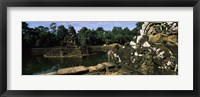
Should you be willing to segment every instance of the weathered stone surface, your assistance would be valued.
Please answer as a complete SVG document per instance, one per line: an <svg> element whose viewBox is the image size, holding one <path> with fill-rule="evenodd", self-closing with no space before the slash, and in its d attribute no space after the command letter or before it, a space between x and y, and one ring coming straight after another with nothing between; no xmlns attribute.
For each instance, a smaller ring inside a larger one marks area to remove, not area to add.
<svg viewBox="0 0 200 97"><path fill-rule="evenodd" d="M163 36L163 40L167 42L176 43L178 40L178 36L176 35L172 35L164 37Z"/></svg>
<svg viewBox="0 0 200 97"><path fill-rule="evenodd" d="M88 66L89 72L93 72L98 70L96 66L90 66L89 68Z"/></svg>
<svg viewBox="0 0 200 97"><path fill-rule="evenodd" d="M105 63L100 63L103 64L106 68L110 69L115 67L115 64L111 62L103 62Z"/></svg>
<svg viewBox="0 0 200 97"><path fill-rule="evenodd" d="M121 58L120 60L118 49L119 51L120 46L116 44L113 48L112 46L112 50L111 48L107 53L108 57L108 61L110 62L119 63L121 62Z"/></svg>
<svg viewBox="0 0 200 97"><path fill-rule="evenodd" d="M153 35L149 35L149 40L151 43L155 43L162 42L162 40L161 33L160 33Z"/></svg>
<svg viewBox="0 0 200 97"><path fill-rule="evenodd" d="M140 45L140 43L143 41L141 41L135 45L139 45L137 48L133 48L132 53L138 53L134 55L131 58L132 63L137 67L136 69L141 73L146 75L147 74L177 74L178 58L177 59L178 49L178 23L176 22L147 22L145 23L144 23L140 32L142 32L145 34L141 34L137 37L136 41L138 38L138 37L142 37L144 42L149 42L150 44L150 46L146 46L146 47ZM141 54L143 56L138 56Z"/></svg>
<svg viewBox="0 0 200 97"><path fill-rule="evenodd" d="M133 38L130 42L129 46L119 49L119 56L122 62L118 63L114 60L115 63L123 67L127 66L127 71L137 71L141 74L150 75L159 74L178 74L178 22L144 22L141 29L139 30L138 35L134 36Z"/></svg>
<svg viewBox="0 0 200 97"><path fill-rule="evenodd" d="M43 55L45 58L83 58L84 56L88 56L93 53L90 52L91 47L90 49L89 45L88 47L80 47L82 48L77 47L69 48L70 47L66 48L62 48L64 47L58 48L53 48L51 49Z"/></svg>
<svg viewBox="0 0 200 97"><path fill-rule="evenodd" d="M111 62L104 62L102 63L101 63L95 66L92 66L88 67L90 73L91 72L100 71L108 69L113 69L115 66L115 64Z"/></svg>
<svg viewBox="0 0 200 97"><path fill-rule="evenodd" d="M83 74L89 72L89 69L87 67L83 66L76 66L78 67L65 68L58 70L58 74L64 75L68 75L73 74L71 75L76 74Z"/></svg>
<svg viewBox="0 0 200 97"><path fill-rule="evenodd" d="M101 64L99 64L95 67L99 70L105 70L106 69L105 65Z"/></svg>

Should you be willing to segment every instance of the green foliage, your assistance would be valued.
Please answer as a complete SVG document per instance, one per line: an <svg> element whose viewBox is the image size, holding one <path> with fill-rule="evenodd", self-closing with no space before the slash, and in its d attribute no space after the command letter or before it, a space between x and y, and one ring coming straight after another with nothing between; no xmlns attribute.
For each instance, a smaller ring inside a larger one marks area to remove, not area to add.
<svg viewBox="0 0 200 97"><path fill-rule="evenodd" d="M54 34L56 34L56 27L57 29L56 23L51 23L49 29L50 27L50 32Z"/></svg>
<svg viewBox="0 0 200 97"><path fill-rule="evenodd" d="M79 32L78 36L79 44L83 46L87 45L86 44L87 38L86 31L89 29L87 27L83 27L77 32Z"/></svg>
<svg viewBox="0 0 200 97"><path fill-rule="evenodd" d="M58 25L57 32L56 30L57 34L58 44L62 46L66 44L66 41L64 41L65 36L67 38L68 33L68 29L66 29L64 25L60 25L59 27Z"/></svg>
<svg viewBox="0 0 200 97"><path fill-rule="evenodd" d="M97 38L97 34L98 35L96 31L95 30L91 30L85 27L84 27L77 32L79 32L79 36L78 37L79 41L82 46L89 45L97 45L97 40L98 42Z"/></svg>
<svg viewBox="0 0 200 97"><path fill-rule="evenodd" d="M123 45L131 41L133 36L137 35L142 26L143 22L140 22L136 23L136 28L135 28L131 30L127 27L124 28L120 27L112 27L114 28L110 31L111 30L104 30L104 28L103 27L99 27L96 29L89 29L86 27L82 27L77 34L73 26L69 25L69 26L68 30L64 25L61 25L57 26L56 23L51 23L49 27L40 26L33 28L29 28L28 23L24 22L22 22L22 29L23 47L27 48L30 47L41 47L56 46L60 46L67 45L68 41L71 39L77 43L83 46L88 45L101 45L105 44L118 43Z"/></svg>
<svg viewBox="0 0 200 97"><path fill-rule="evenodd" d="M39 26L34 28L29 28L27 23L25 22L23 22L22 25L22 29L23 33L22 36L23 48L38 47L42 47L53 46L57 45L57 40L56 35L55 35L51 33L50 32L48 27Z"/></svg>
<svg viewBox="0 0 200 97"><path fill-rule="evenodd" d="M25 34L29 29L28 24L26 22L22 22L22 33Z"/></svg>
<svg viewBox="0 0 200 97"><path fill-rule="evenodd" d="M96 35L96 40L97 44L100 44L101 45L105 43L104 38L105 32L103 28L102 27L98 27L96 30L97 36Z"/></svg>
<svg viewBox="0 0 200 97"><path fill-rule="evenodd" d="M141 29L144 22L137 22L136 24L136 28L133 29L134 35L138 35L140 33L138 33L140 29Z"/></svg>

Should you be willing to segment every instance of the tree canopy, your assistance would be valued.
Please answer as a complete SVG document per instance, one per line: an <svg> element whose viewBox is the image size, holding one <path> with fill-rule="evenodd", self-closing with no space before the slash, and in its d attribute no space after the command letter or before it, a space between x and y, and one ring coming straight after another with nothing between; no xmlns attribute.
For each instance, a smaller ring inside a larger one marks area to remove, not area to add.
<svg viewBox="0 0 200 97"><path fill-rule="evenodd" d="M96 29L90 29L86 27L82 27L79 31L76 31L74 27L70 25L69 25L67 29L64 25L58 25L55 23L51 23L49 26L49 27L40 26L32 28L29 27L28 23L24 22L22 22L22 35L23 47L43 47L60 46L64 46L68 45L67 42L71 38L73 38L76 43L83 46L86 45L99 45L115 43L124 44L131 41L133 36L137 35L137 34L139 30L142 26L143 22L140 22L136 23L136 28L132 29L132 30L127 27L124 28L120 27L113 27L113 29L109 30L104 30L104 28L103 27L99 27Z"/></svg>

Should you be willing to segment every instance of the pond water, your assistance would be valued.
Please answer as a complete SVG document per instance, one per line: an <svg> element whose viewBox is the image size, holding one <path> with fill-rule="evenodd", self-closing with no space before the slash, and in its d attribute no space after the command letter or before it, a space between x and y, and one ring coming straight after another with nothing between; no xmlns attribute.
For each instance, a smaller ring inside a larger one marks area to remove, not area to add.
<svg viewBox="0 0 200 97"><path fill-rule="evenodd" d="M107 61L107 57L105 52L98 52L97 54L91 55L87 57L82 59L76 58L45 58L42 56L35 56L23 57L22 74L23 75L33 75L46 73L55 71L59 69L64 68L78 66L90 66L97 65L99 63Z"/></svg>

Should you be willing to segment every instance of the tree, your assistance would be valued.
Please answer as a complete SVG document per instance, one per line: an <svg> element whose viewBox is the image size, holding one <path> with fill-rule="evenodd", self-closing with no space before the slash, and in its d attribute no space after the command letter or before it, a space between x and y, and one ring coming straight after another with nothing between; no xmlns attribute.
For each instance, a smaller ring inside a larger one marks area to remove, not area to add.
<svg viewBox="0 0 200 97"><path fill-rule="evenodd" d="M114 26L112 30L112 33L117 34L124 32L123 31L122 27L118 27Z"/></svg>
<svg viewBox="0 0 200 97"><path fill-rule="evenodd" d="M103 27L98 27L96 30L97 35L96 40L97 38L97 44L100 44L101 45L105 43L104 38L105 31L104 31Z"/></svg>
<svg viewBox="0 0 200 97"><path fill-rule="evenodd" d="M64 25L59 25L61 26L58 26L57 30L57 34L58 42L60 45L64 45L64 38L67 34L68 36L68 29L65 28Z"/></svg>
<svg viewBox="0 0 200 97"><path fill-rule="evenodd" d="M100 37L97 35L103 31L101 31L97 32L99 31L89 29L85 27L83 27L77 32L79 32L78 37L79 41L82 46L89 45L96 45L100 44L101 40L97 37Z"/></svg>
<svg viewBox="0 0 200 97"><path fill-rule="evenodd" d="M111 35L111 42L114 43L118 43L122 44L123 33L123 29L120 27L113 27Z"/></svg>
<svg viewBox="0 0 200 97"><path fill-rule="evenodd" d="M87 39L86 43L89 45L96 45L98 41L97 38L97 34L95 30L89 30L91 29L88 30L85 32L87 37Z"/></svg>
<svg viewBox="0 0 200 97"><path fill-rule="evenodd" d="M103 39L106 44L110 44L112 42L111 39L112 35L113 36L111 31L105 31L105 33L103 37Z"/></svg>
<svg viewBox="0 0 200 97"><path fill-rule="evenodd" d="M27 32L26 33L23 38L23 39L27 45L27 46L32 47L34 47L36 42L39 38L39 33L38 33L33 29L31 29Z"/></svg>
<svg viewBox="0 0 200 97"><path fill-rule="evenodd" d="M39 27L35 27L34 30L39 33L43 32L42 33L42 34L47 33L49 32L49 28L47 27L41 26L37 26Z"/></svg>
<svg viewBox="0 0 200 97"><path fill-rule="evenodd" d="M124 34L131 34L131 32L129 28L127 27L126 26L123 30Z"/></svg>
<svg viewBox="0 0 200 97"><path fill-rule="evenodd" d="M143 26L144 22L137 22L136 25L136 27L138 30L142 28L142 24Z"/></svg>
<svg viewBox="0 0 200 97"><path fill-rule="evenodd" d="M124 44L131 41L131 40L133 36L133 34L131 30L127 27L126 26L123 30L123 44Z"/></svg>
<svg viewBox="0 0 200 97"><path fill-rule="evenodd" d="M130 41L131 41L132 37L138 34L139 30L140 29L141 29L143 22L140 22L136 23L136 27L132 30L131 30L127 27L124 28L120 27L112 27L114 28L110 31L111 30L104 30L104 28L102 27L98 27L98 28L94 30L93 29L89 29L86 27L82 27L76 34L76 31L74 27L70 25L68 29L63 25L57 26L56 23L51 23L49 27L39 26L34 28L30 28L28 27L28 23L24 22L22 22L22 32L23 44L26 44L27 46L34 47L41 47L66 45L70 45L72 46L77 45L79 44L83 46L88 45L101 45L107 43L105 44L117 43L124 44Z"/></svg>
<svg viewBox="0 0 200 97"><path fill-rule="evenodd" d="M28 24L29 23L23 22L22 23L22 34L26 34L24 33L28 32L29 29Z"/></svg>
<svg viewBox="0 0 200 97"><path fill-rule="evenodd" d="M24 22L22 22L22 46L24 50L28 50L29 48L34 46L36 39L37 41L38 34L33 31L35 30L28 27L28 23Z"/></svg>
<svg viewBox="0 0 200 97"><path fill-rule="evenodd" d="M56 27L56 23L51 23L50 26L50 32L54 34L56 34L57 30L56 32L57 25Z"/></svg>
<svg viewBox="0 0 200 97"><path fill-rule="evenodd" d="M143 24L145 23L143 22L138 22L137 21L136 26L132 31L134 35L134 36L139 34L139 30L141 29Z"/></svg>
<svg viewBox="0 0 200 97"><path fill-rule="evenodd" d="M49 28L47 27L41 26L36 27L34 28L34 32L38 34L38 36L35 42L34 46L39 47L44 47L53 46L57 45L57 39L55 34L51 33L50 32Z"/></svg>
<svg viewBox="0 0 200 97"><path fill-rule="evenodd" d="M78 38L80 45L85 46L86 45L87 37L86 33L85 32L89 29L87 27L83 27L77 32L79 32L78 37Z"/></svg>
<svg viewBox="0 0 200 97"><path fill-rule="evenodd" d="M103 33L104 29L103 27L99 27L95 30L98 31L102 31Z"/></svg>

